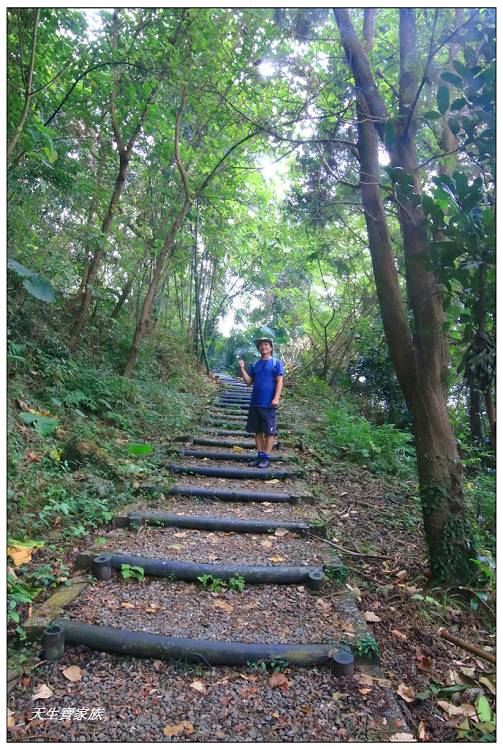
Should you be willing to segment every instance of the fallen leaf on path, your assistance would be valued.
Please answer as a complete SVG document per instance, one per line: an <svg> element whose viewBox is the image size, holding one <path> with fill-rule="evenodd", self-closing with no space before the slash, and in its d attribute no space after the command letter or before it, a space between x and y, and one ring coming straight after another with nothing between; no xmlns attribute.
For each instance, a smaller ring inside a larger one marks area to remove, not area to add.
<svg viewBox="0 0 503 750"><path fill-rule="evenodd" d="M472 717L476 715L476 710L474 706L470 704L465 703L458 706L452 703L445 701L437 701L437 705L438 705L447 713L449 717L454 716L459 716Z"/></svg>
<svg viewBox="0 0 503 750"><path fill-rule="evenodd" d="M403 732L399 732L390 736L389 739L390 742L416 742L416 740L412 734Z"/></svg>
<svg viewBox="0 0 503 750"><path fill-rule="evenodd" d="M215 599L212 603L216 608L220 609L225 612L230 613L232 612L234 608L233 605L229 604L223 600L221 599Z"/></svg>
<svg viewBox="0 0 503 750"><path fill-rule="evenodd" d="M266 480L265 479L264 484L278 484L280 480L276 479L272 479L270 480Z"/></svg>
<svg viewBox="0 0 503 750"><path fill-rule="evenodd" d="M484 676L479 678L479 682L483 685L487 687L493 695L496 695L496 686L494 682L489 678Z"/></svg>
<svg viewBox="0 0 503 750"><path fill-rule="evenodd" d="M201 680L196 680L190 684L191 689L192 689L200 693L204 694L207 692L206 688L204 684Z"/></svg>
<svg viewBox="0 0 503 750"><path fill-rule="evenodd" d="M177 736L183 734L189 735L194 732L194 728L193 724L185 720L177 724L164 727L163 732L164 736L170 737Z"/></svg>
<svg viewBox="0 0 503 750"><path fill-rule="evenodd" d="M361 602L362 598L361 596L361 592L358 586L353 586L349 584L346 583L346 586L351 593L354 595L358 602Z"/></svg>
<svg viewBox="0 0 503 750"><path fill-rule="evenodd" d="M430 671L433 667L435 663L435 659L424 655L421 655L418 659L417 666L419 670L424 671Z"/></svg>
<svg viewBox="0 0 503 750"><path fill-rule="evenodd" d="M14 712L10 709L8 707L8 728L11 728L15 726Z"/></svg>
<svg viewBox="0 0 503 750"><path fill-rule="evenodd" d="M423 721L420 721L418 727L418 738L423 741L426 740L427 736L425 725Z"/></svg>
<svg viewBox="0 0 503 750"><path fill-rule="evenodd" d="M372 687L368 687L364 688L360 688L358 689L360 694L364 695L364 696L372 692Z"/></svg>
<svg viewBox="0 0 503 750"><path fill-rule="evenodd" d="M391 634L395 636L397 638L402 641L406 641L407 639L407 635L400 631L395 629L391 631Z"/></svg>
<svg viewBox="0 0 503 750"><path fill-rule="evenodd" d="M396 691L397 694L401 697L407 702L410 703L414 701L416 696L415 697L415 692L413 688L405 685L404 683L401 683Z"/></svg>
<svg viewBox="0 0 503 750"><path fill-rule="evenodd" d="M153 661L153 666L156 671L158 671L161 669L162 669L164 663L161 660L157 659Z"/></svg>
<svg viewBox="0 0 503 750"><path fill-rule="evenodd" d="M364 673L363 673L358 676L358 681L360 685L365 686L373 686L373 680L372 676Z"/></svg>
<svg viewBox="0 0 503 750"><path fill-rule="evenodd" d="M289 534L290 533L288 529L280 528L276 528L274 534L277 537L283 537Z"/></svg>
<svg viewBox="0 0 503 750"><path fill-rule="evenodd" d="M270 561L274 563L278 563L284 561L285 559L284 557L277 555L278 556L273 556L269 558Z"/></svg>
<svg viewBox="0 0 503 750"><path fill-rule="evenodd" d="M188 535L188 531L181 531L173 534L173 536L179 538L183 538L187 536Z"/></svg>
<svg viewBox="0 0 503 750"><path fill-rule="evenodd" d="M76 682L82 680L83 673L80 667L76 665L71 665L63 670L63 674L69 681Z"/></svg>
<svg viewBox="0 0 503 750"><path fill-rule="evenodd" d="M400 579L398 580L403 580L407 578L408 577L408 573L407 570L401 570L396 574L396 578Z"/></svg>
<svg viewBox="0 0 503 750"><path fill-rule="evenodd" d="M32 556L33 550L32 548L26 547L19 545L20 546L8 546L7 549L8 556L10 557L13 562L15 567L18 567L30 561Z"/></svg>
<svg viewBox="0 0 503 750"><path fill-rule="evenodd" d="M381 618L377 616L374 612L370 611L367 611L363 613L363 618L368 622L372 623L381 622Z"/></svg>
<svg viewBox="0 0 503 750"><path fill-rule="evenodd" d="M232 451L239 453L241 453L245 450L243 448L236 445L237 446L232 446Z"/></svg>
<svg viewBox="0 0 503 750"><path fill-rule="evenodd" d="M270 540L266 539L260 542L260 545L265 548L272 548L273 544L274 543Z"/></svg>
<svg viewBox="0 0 503 750"><path fill-rule="evenodd" d="M32 700L51 698L54 692L46 684L42 684L37 688L36 692L32 695Z"/></svg>
<svg viewBox="0 0 503 750"><path fill-rule="evenodd" d="M283 673L279 672L275 672L271 675L270 682L270 686L274 688L274 687L278 687L282 688L290 686L287 677Z"/></svg>
<svg viewBox="0 0 503 750"><path fill-rule="evenodd" d="M134 603L126 602L122 602L121 605L122 608L129 609L136 609L136 605L132 604Z"/></svg>

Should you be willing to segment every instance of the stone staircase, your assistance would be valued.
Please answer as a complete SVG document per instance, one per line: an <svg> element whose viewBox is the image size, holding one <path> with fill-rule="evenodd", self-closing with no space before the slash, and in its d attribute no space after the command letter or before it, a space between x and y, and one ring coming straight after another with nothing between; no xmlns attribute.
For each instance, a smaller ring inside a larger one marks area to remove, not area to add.
<svg viewBox="0 0 503 750"><path fill-rule="evenodd" d="M92 574L100 583L85 585L83 576L75 578L63 597L59 591L35 612L25 626L31 636L44 634L46 645L53 633L64 639L65 646L84 645L99 652L211 666L283 663L295 667L327 667L335 677L352 675L355 662L380 675L377 660L365 661L351 645L371 634L344 582L348 571L324 540L325 529L294 451L284 443L293 437L284 429L280 429L272 464L266 471L242 465L255 457L254 442L245 427L251 389L229 376L220 373L221 393L201 422L201 433L161 461L167 480L152 486L151 502L138 502L116 517L105 546L98 545L77 555L76 570ZM238 618L249 608L252 601L255 620L248 629ZM140 581L121 578L125 571L137 571ZM212 598L197 603L198 591ZM160 620L155 612L160 606L165 613ZM216 602L223 613L207 606ZM299 596L298 616L293 600ZM260 607L269 614L260 617Z"/></svg>

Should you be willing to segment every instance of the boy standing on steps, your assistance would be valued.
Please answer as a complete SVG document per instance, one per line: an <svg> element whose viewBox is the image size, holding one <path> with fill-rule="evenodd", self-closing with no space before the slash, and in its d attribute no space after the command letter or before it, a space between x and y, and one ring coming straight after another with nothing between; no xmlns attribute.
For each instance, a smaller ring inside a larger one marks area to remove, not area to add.
<svg viewBox="0 0 503 750"><path fill-rule="evenodd" d="M276 432L276 415L283 386L284 370L281 361L273 357L273 342L271 338L262 337L255 340L255 344L260 353L260 359L246 369L243 359L239 360L240 373L247 385L253 384L253 388L247 423L247 431L255 434L255 438L258 456L250 465L265 469L270 465L270 456Z"/></svg>

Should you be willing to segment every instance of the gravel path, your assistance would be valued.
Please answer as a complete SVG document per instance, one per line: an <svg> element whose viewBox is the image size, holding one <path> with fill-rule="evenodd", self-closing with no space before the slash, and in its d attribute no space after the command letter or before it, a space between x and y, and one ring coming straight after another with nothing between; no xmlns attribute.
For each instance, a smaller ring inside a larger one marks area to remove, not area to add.
<svg viewBox="0 0 503 750"><path fill-rule="evenodd" d="M207 515L246 519L265 519L269 517L280 520L305 521L321 519L317 508L311 504L301 501L295 504L287 503L253 502L241 503L213 500L206 498L193 498L185 496L172 496L162 494L151 500L147 499L139 501L136 510L145 510L168 511L181 514L200 515Z"/></svg>
<svg viewBox="0 0 503 750"><path fill-rule="evenodd" d="M172 582L159 579L146 579L141 583L118 579L110 582L99 582L87 588L74 603L64 610L63 616L74 617L91 624L104 625L172 636L217 640L270 643L327 643L354 636L354 627L346 613L337 614L336 599L328 595L316 595L304 586L247 585L243 592L223 590L215 594L196 583Z"/></svg>
<svg viewBox="0 0 503 750"><path fill-rule="evenodd" d="M262 664L243 669L203 667L94 652L82 646L68 646L60 663L41 663L21 682L9 699L11 740L19 741L90 742L299 742L380 741L405 727L389 687L357 670L352 678L333 678L328 668L295 669L279 664L280 673L267 672ZM60 615L92 623L174 636L269 643L329 643L343 639L351 640L369 632L346 588L337 591L330 584L317 594L304 586L246 585L242 593L227 588L215 593L196 583L149 578L142 582L124 581L116 573L112 581L91 583ZM158 476L140 484L137 509L250 519L321 520L331 511L309 499L318 480L314 471L304 478L250 480L184 475L171 476L160 466ZM320 565L334 560L332 549L320 540L302 538L291 531L283 535L244 534L148 527L139 529L96 530L96 536L107 536L108 542L99 549L197 562L248 563L271 565ZM233 502L168 495L171 485L292 494L304 498L297 503ZM69 716L70 709L101 710L102 717ZM204 464L204 459L172 456L171 463ZM239 467L237 462L206 459L209 465ZM76 668L73 681L62 673L70 666ZM296 465L278 462L272 468L292 469ZM34 708L40 709L40 719L33 716Z"/></svg>
<svg viewBox="0 0 503 750"><path fill-rule="evenodd" d="M396 708L389 690L376 683L371 691L361 687L359 672L350 678L335 678L324 668L284 669L286 682L280 687L272 687L270 673L229 668L202 668L93 652L85 647L68 647L63 662L39 667L30 684L19 689L8 701L16 727L10 733L13 741L98 742L311 742L377 741L401 727L392 727L391 716ZM36 719L29 722L36 707L46 712L52 709L60 715L63 708L94 708L103 710L103 718L96 720L62 720ZM61 672L69 665L82 668L82 679L72 683ZM50 698L33 701L31 697L42 684L49 686L53 694ZM170 737L164 734L165 727L169 733L177 732ZM363 696L359 689L368 690Z"/></svg>
<svg viewBox="0 0 503 750"><path fill-rule="evenodd" d="M201 563L222 563L259 564L272 565L276 563L283 565L313 564L320 565L332 558L328 546L311 538L302 538L295 533L279 530L282 536L259 534L242 534L230 532L209 532L190 529L181 530L143 526L138 532L122 530L120 534L115 533L107 544L100 546L100 550L128 553L148 556L191 561Z"/></svg>

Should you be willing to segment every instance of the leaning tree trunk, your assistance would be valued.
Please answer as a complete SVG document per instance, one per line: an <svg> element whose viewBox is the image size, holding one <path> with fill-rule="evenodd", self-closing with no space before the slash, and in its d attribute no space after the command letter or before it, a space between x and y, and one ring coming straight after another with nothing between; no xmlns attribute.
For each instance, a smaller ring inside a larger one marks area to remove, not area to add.
<svg viewBox="0 0 503 750"><path fill-rule="evenodd" d="M447 364L443 327L444 318L439 290L433 274L428 270L429 248L420 200L421 188L419 181L415 139L416 45L414 12L410 9L400 10L400 113L394 124L395 130L391 152L392 163L409 176L409 188L399 195L399 216L406 263L407 292L414 315L414 333L412 338L400 294L394 257L379 184L378 135L383 138L387 112L374 80L366 54L354 30L347 9L334 10L347 60L356 82L360 184L377 291L385 332L396 373L413 418L418 474L425 534L432 577L439 581L466 582L472 573L471 560L475 555L463 497L461 465L448 413L444 386Z"/></svg>

